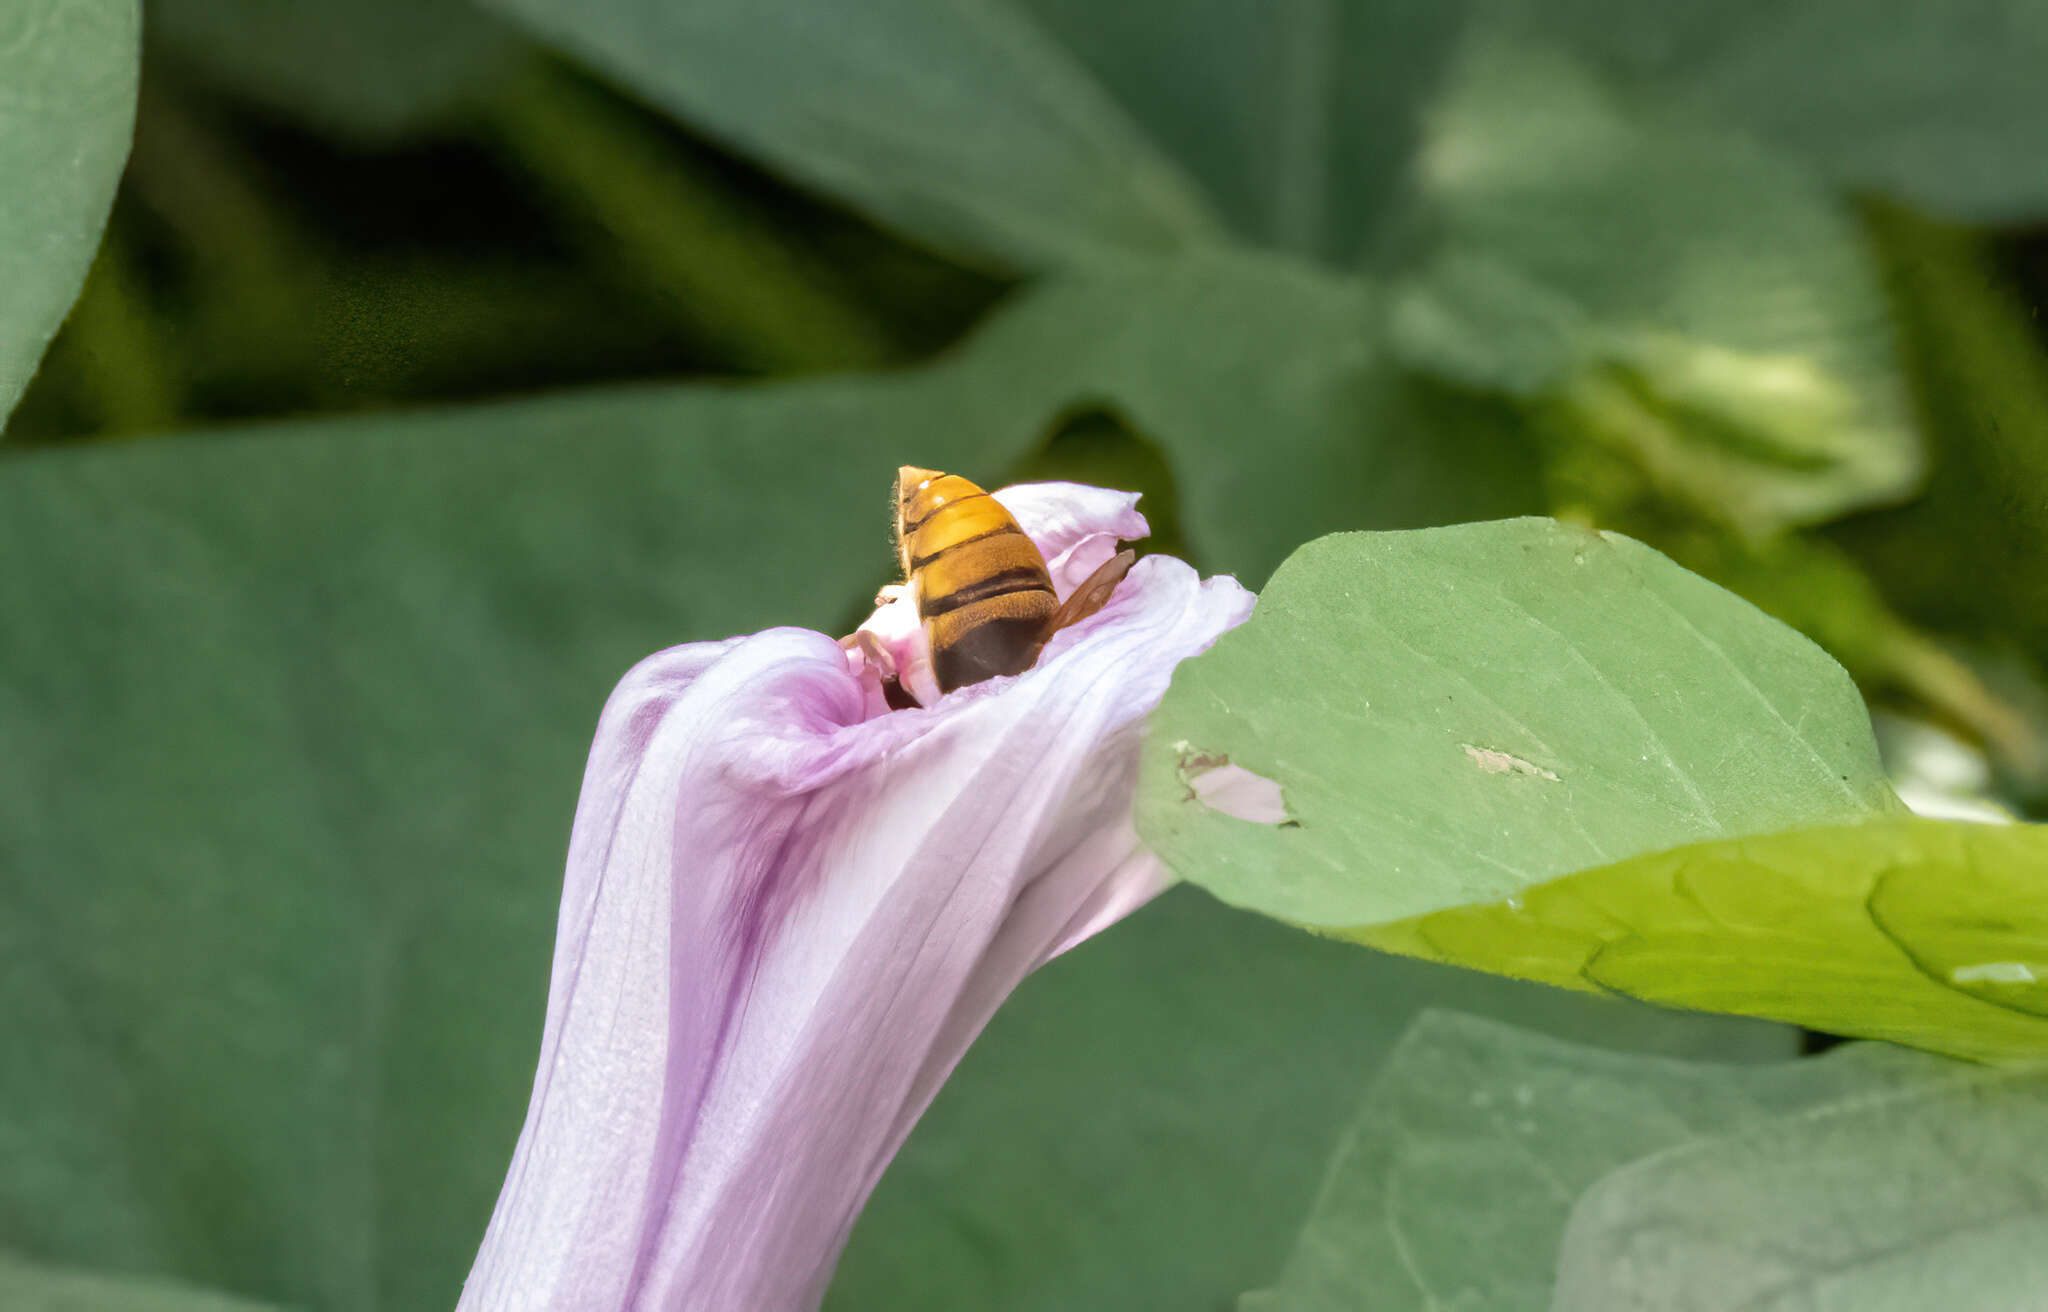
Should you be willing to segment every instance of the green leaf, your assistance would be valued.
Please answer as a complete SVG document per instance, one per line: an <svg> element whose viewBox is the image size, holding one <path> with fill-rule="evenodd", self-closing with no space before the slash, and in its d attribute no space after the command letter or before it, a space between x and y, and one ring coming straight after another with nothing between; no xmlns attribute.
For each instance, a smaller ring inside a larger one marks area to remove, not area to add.
<svg viewBox="0 0 2048 1312"><path fill-rule="evenodd" d="M1398 376L1382 361L1373 286L1272 255L1244 252L1130 263L1093 277L1051 280L998 317L955 359L878 390L872 437L906 460L935 466L918 453L945 429L981 451L1019 451L1073 412L1105 409L1162 444L1175 480L1184 524L1198 564L1257 586L1296 545L1318 533L1353 527L1401 527L1524 510L1533 494L1534 458L1522 431L1483 404Z"/></svg>
<svg viewBox="0 0 2048 1312"><path fill-rule="evenodd" d="M906 0L852 9L800 0L678 8L650 0L573 5L557 0L486 0L644 97L933 244L1014 268L1050 269L1237 238L1348 265L1391 209L1416 139L1420 113L1465 20L1465 5L1406 0L1368 5L1233 0L1190 7L1152 0L1103 7L1078 0L988 0L970 7Z"/></svg>
<svg viewBox="0 0 2048 1312"><path fill-rule="evenodd" d="M2048 57L2048 13L2032 0L1970 0L1932 5L1906 0L1742 0L1644 5L1622 0L1539 0L1525 6L1528 29L1569 39L1639 82L1682 97L1812 161L1831 180L1846 187L1880 190L1941 213L1982 223L2021 223L2048 211L2048 91L2038 74Z"/></svg>
<svg viewBox="0 0 2048 1312"><path fill-rule="evenodd" d="M1237 235L1295 253L1349 264L1383 221L1400 187L1419 132L1419 110L1441 75L1465 16L1466 5L1432 0L1380 0L1371 4L1332 4L1319 0L1229 0L1192 6L1167 0L1132 0L1109 6L1086 0L1021 0L1023 6L1083 64L1159 145L1200 182Z"/></svg>
<svg viewBox="0 0 2048 1312"><path fill-rule="evenodd" d="M1570 987L1593 988L1674 1005L1763 1016L1987 1061L2048 1055L2048 922L2040 891L2048 885L2048 828L1893 818L1693 845L1637 857L1530 888L1503 903L1472 905L1347 932L1373 945Z"/></svg>
<svg viewBox="0 0 2048 1312"><path fill-rule="evenodd" d="M1241 239L1345 264L1365 253L1392 278L1396 355L1441 382L1501 390L1530 406L1557 440L1625 470L1617 486L1576 488L1594 515L1649 490L1754 537L1903 495L1921 470L1877 286L1853 221L1812 164L1705 104L1641 78L1607 48L1728 41L1713 15L1601 23L1582 14L1472 14L1462 4L1094 6L1067 0L993 0L964 10L913 0L853 11L796 1L676 7L653 0L606 0L595 9L547 0L494 0L510 15L667 109L931 243L1026 270L1087 265Z"/></svg>
<svg viewBox="0 0 2048 1312"><path fill-rule="evenodd" d="M1129 263L1097 276L1049 281L994 318L963 352L936 367L871 386L875 409L865 426L886 465L902 459L935 466L920 454L937 439L958 437L969 451L1018 452L1045 434L1063 415L1105 409L1162 444L1176 482L1183 520L1199 564L1257 586L1295 546L1318 533L1354 527L1405 527L1524 510L1534 493L1535 461L1522 430L1486 404L1394 374L1381 360L1376 294L1371 284L1264 253L1242 252Z"/></svg>
<svg viewBox="0 0 2048 1312"><path fill-rule="evenodd" d="M48 343L77 294L97 246L128 150L135 105L139 16L136 0L12 0L0 13L0 289L0 429L13 408Z"/></svg>
<svg viewBox="0 0 2048 1312"><path fill-rule="evenodd" d="M1788 534L1760 544L1710 530L1687 530L1651 525L1659 547L1683 565L1706 576L1811 637L1841 663L1873 702L1909 700L1988 750L2002 765L2036 774L2045 763L2040 734L2011 699L1937 641L1905 621L1888 604L1877 584L1851 556L1828 539L1810 534ZM1973 517L1980 528L1993 516L1980 504ZM2000 610L2017 610L2008 592L1999 592ZM1954 553L1940 553L1948 569L1958 569ZM1925 555L1928 536L1909 538Z"/></svg>
<svg viewBox="0 0 2048 1312"><path fill-rule="evenodd" d="M1342 535L1305 546L1273 578L1251 620L1181 670L1154 721L1138 812L1144 833L1175 869L1229 901L1300 923L1336 927L1377 923L1512 894L1575 870L1696 840L1876 815L1894 808L1860 699L1842 670L1803 637L1634 541L1535 518L1410 532ZM1295 828L1251 824L1190 800L1188 762L1216 754L1279 783Z"/></svg>
<svg viewBox="0 0 2048 1312"><path fill-rule="evenodd" d="M1142 1312L1216 1308L1278 1268L1366 1077L1383 1062L1418 1009L1429 1006L1476 1008L1582 1042L1688 1058L1757 1061L1790 1055L1789 1030L1657 1012L1349 949L1224 909L1193 890L1179 890L1031 979L998 1013L892 1166L863 1216L833 1286L827 1309L1108 1309Z"/></svg>
<svg viewBox="0 0 2048 1312"><path fill-rule="evenodd" d="M2046 1052L2048 830L1924 822L1907 818L1883 780L1865 712L1844 672L1802 637L1632 540L1526 520L1397 534L1350 535L1310 544L1276 574L1251 621L1181 671L1152 725L1138 808L1140 831L1176 872L1236 904L1381 948L1569 987L1606 990L1662 1003L1756 1015L1982 1058ZM1206 801L1200 775L1224 761L1278 785L1287 823L1258 823Z"/></svg>
<svg viewBox="0 0 2048 1312"><path fill-rule="evenodd" d="M2038 220L2048 208L2048 90L2038 73L2048 61L2048 11L2030 0L1974 0L1930 6L1907 0L1805 0L1778 20L1733 28L1731 40L1695 73L1686 92L1817 161L1830 177L1847 186L1886 190L1910 202L1982 224Z"/></svg>
<svg viewBox="0 0 2048 1312"><path fill-rule="evenodd" d="M943 248L1023 267L1098 264L1111 257L1176 250L1216 240L1220 230L1208 203L1065 51L1004 0L963 7L934 0L888 0L855 6L787 0L706 0L683 6L660 0L486 0L493 7L663 108L777 167Z"/></svg>
<svg viewBox="0 0 2048 1312"><path fill-rule="evenodd" d="M1105 405L1163 444L1174 474L1189 538L1199 564L1256 586L1301 542L1321 532L1353 527L1406 527L1525 510L1534 493L1534 457L1522 431L1479 403L1398 376L1382 360L1374 288L1357 278L1334 276L1280 257L1247 253L1129 266L1112 274L1055 285L995 324L977 341L974 369L950 373L964 398L961 413L1008 425L1056 410Z"/></svg>
<svg viewBox="0 0 2048 1312"><path fill-rule="evenodd" d="M15 1312L261 1312L274 1306L166 1280L46 1266L0 1252L0 1304Z"/></svg>
<svg viewBox="0 0 2048 1312"><path fill-rule="evenodd" d="M1582 1198L1563 1241L1554 1307L1595 1312L1798 1307L1822 1312L1916 1312L1929 1308L1995 1312L2035 1305L2048 1284L2048 1255L2040 1241L2048 1226L2048 1172L2039 1153L2025 1149L2048 1133L2048 1080L2035 1071L1961 1074L1931 1085L1849 1100L1646 1159L1608 1177Z"/></svg>
<svg viewBox="0 0 2048 1312"><path fill-rule="evenodd" d="M1732 1136L1893 1090L1954 1077L1955 1064L1881 1045L1847 1045L1816 1059L1757 1066L1705 1064L1596 1050L1448 1011L1420 1014L1381 1067L1335 1154L1315 1204L1274 1287L1243 1299L1244 1312L1316 1312L1371 1308L1378 1312L1448 1308L1538 1312L1550 1307L1560 1244L1581 1199L1609 1194L1604 1178L1631 1163L1676 1149L1711 1156ZM1816 1224L1839 1224L1843 1207L1813 1209ZM1759 1197L1748 1177L1728 1181L1734 1196ZM1703 1277L1690 1290L1719 1290L1719 1282ZM1593 1305L1560 1300L1560 1309Z"/></svg>
<svg viewBox="0 0 2048 1312"><path fill-rule="evenodd" d="M1476 34L1428 122L1410 225L1424 236L1393 308L1394 346L1404 360L1448 378L1542 402L1570 439L1621 451L1653 488L1761 532L1901 493L1919 469L1878 287L1851 216L1800 164L1655 97L1609 85L1568 54L1487 28Z"/></svg>
<svg viewBox="0 0 2048 1312"><path fill-rule="evenodd" d="M959 422L1044 428L1057 412L1105 406L1164 445L1191 541L1203 564L1256 583L1318 526L1371 523L1402 504L1379 493L1374 474L1416 459L1399 448L1386 420L1402 402L1399 385L1379 360L1373 291L1360 280L1329 275L1276 256L1205 256L1131 267L1083 281L1055 285L992 324L976 343L974 377L956 370ZM1247 442L1258 443L1261 460L1241 460ZM1289 505L1287 517L1270 513L1275 505Z"/></svg>
<svg viewBox="0 0 2048 1312"><path fill-rule="evenodd" d="M1080 0L988 0L966 8L921 0L849 8L798 0L671 7L656 0L487 0L492 5L656 103L929 241L1034 269L1214 239L1225 222L1237 237L1343 262L1376 242L1398 195L1449 53L1468 24L1504 32L1510 45L1558 49L1596 61L1622 81L1793 151L1800 168L1855 187L1882 186L1979 217L2012 220L2039 213L2048 197L2041 151L2043 32L2028 0L1972 0L1953 6L1801 0L1793 4L1617 4L1610 0L1549 0L1531 5L1225 0L1190 7L1150 0L1103 7ZM1691 226L1702 242L1714 243L1716 205Z"/></svg>
<svg viewBox="0 0 2048 1312"><path fill-rule="evenodd" d="M523 50L515 34L465 0L350 0L346 3L275 4L265 0L151 0L151 36L168 53L203 70L217 84L343 140L370 146L384 145L442 124L493 80L504 75Z"/></svg>

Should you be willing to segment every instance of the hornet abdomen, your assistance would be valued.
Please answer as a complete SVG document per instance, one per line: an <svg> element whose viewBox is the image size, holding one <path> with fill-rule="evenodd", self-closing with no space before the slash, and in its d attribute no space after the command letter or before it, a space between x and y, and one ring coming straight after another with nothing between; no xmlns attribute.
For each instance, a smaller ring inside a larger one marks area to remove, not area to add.
<svg viewBox="0 0 2048 1312"><path fill-rule="evenodd" d="M897 522L900 554L928 637L934 676L942 692L1030 668L1049 633L1049 624L1060 607L1046 565L1035 545L998 501L968 479L905 465L899 470Z"/></svg>

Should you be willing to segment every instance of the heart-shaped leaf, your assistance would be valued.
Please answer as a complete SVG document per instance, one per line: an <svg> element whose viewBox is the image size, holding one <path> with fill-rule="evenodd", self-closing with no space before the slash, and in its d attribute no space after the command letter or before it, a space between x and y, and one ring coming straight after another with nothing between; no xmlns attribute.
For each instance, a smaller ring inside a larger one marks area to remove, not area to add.
<svg viewBox="0 0 2048 1312"><path fill-rule="evenodd" d="M1409 532L1342 535L1305 546L1273 578L1250 621L1184 668L1153 722L1140 824L1176 869L1225 898L1298 923L1335 927L1370 925L1515 895L1568 873L1688 842L1887 814L1899 809L1884 780L1862 702L1843 671L1803 637L1639 543L1546 520L1526 519ZM1193 778L1217 757L1277 782L1292 825L1243 822L1190 796Z"/></svg>
<svg viewBox="0 0 2048 1312"><path fill-rule="evenodd" d="M1139 806L1140 830L1177 872L1234 903L1377 946L1551 983L1780 1019L1981 1058L2048 1053L2048 972L2048 831L1911 820L1884 783L1863 706L1839 666L1794 632L1635 542L1535 520L1326 539L1300 551L1275 577L1252 620L1184 668L1154 720Z"/></svg>

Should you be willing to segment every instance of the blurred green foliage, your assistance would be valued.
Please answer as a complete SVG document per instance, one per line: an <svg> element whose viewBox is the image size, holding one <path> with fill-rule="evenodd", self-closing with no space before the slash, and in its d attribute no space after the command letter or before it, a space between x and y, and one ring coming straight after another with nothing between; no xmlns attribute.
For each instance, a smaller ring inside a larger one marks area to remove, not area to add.
<svg viewBox="0 0 2048 1312"><path fill-rule="evenodd" d="M2047 802L2048 374L2036 312L2048 259L2048 29L2030 0L1634 4L1616 0L1139 3L760 0L435 0L434 4L156 0L145 15L138 109L133 3L30 0L0 11L0 363L0 614L0 1027L23 1061L0 1063L0 1244L38 1262L179 1277L255 1298L334 1308L448 1307L481 1230L527 1094L562 845L588 731L611 678L654 646L785 622L843 629L890 567L882 489L897 462L949 465L980 480L1077 476L1141 489L1162 546L1257 584L1310 536L1548 512L1637 536L1814 636L1876 700L1951 727L1990 755L2014 803ZM978 1046L882 1187L847 1257L833 1306L1211 1307L1274 1277L1347 1106L1416 1006L1435 998L1629 1046L1732 1058L1785 1050L1784 1030L1662 1016L1314 942L1182 893L1031 982Z"/></svg>
<svg viewBox="0 0 2048 1312"><path fill-rule="evenodd" d="M1914 1312L1927 1307L2018 1308L2036 1300L2048 1276L2048 1256L2038 1243L2044 1221L2041 1162L2012 1148L2039 1139L2048 1105L2039 1068L2013 1071L1953 1071L1901 1088L1877 1087L1728 1135L1651 1155L1595 1184L1575 1211L1560 1251L1554 1305L1603 1312L1684 1304L1710 1289L1717 1306L1735 1307L1795 1290L1800 1301L1825 1312Z"/></svg>
<svg viewBox="0 0 2048 1312"><path fill-rule="evenodd" d="M1880 1045L1858 1044L1810 1061L1752 1066L1704 1065L1585 1048L1467 1017L1435 1012L1418 1017L1375 1076L1335 1157L1307 1223L1274 1288L1246 1297L1239 1312L1346 1312L1360 1308L1399 1312L1465 1307L1521 1312L1592 1306L1582 1300L1553 1304L1549 1260L1575 1220L1581 1199L1634 1164L1680 1153L1693 1162L1711 1161L1756 1132L1790 1121L1795 1130L1778 1141L1787 1173L1816 1176L1831 1168L1884 1171L1912 1149L1902 1140L1842 1148L1810 1142L1797 1132L1803 1118L1851 1114L1883 1095L1901 1092L1942 1093L1956 1074L1950 1063ZM1722 1253L1726 1271L1692 1272L1679 1280L1647 1261L1632 1306L1685 1306L1746 1266L1770 1268L1770 1250ZM1965 1267L1947 1288L1953 1306L1972 1306L1973 1286L2000 1278ZM1663 1195L1631 1196L1651 1209L1691 1195L1675 1185ZM1809 1215L1833 1218L1850 1199L1815 1200ZM1683 1240L1644 1224L1637 1233L1675 1248ZM1873 1204L1892 1191L1878 1187L1865 1195ZM1772 1218L1782 1225L1791 1209L1781 1204ZM1890 1118L1864 1110L1876 1129ZM1622 1230L1635 1218L1610 1212Z"/></svg>

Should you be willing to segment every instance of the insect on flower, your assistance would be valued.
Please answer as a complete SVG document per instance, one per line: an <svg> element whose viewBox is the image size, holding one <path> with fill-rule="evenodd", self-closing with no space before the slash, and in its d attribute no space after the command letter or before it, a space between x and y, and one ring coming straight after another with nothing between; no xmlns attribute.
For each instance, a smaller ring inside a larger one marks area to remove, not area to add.
<svg viewBox="0 0 2048 1312"><path fill-rule="evenodd" d="M1063 604L1058 600L1043 557L1009 511L990 494L963 477L905 465L897 473L897 536L902 564L927 640L940 693L993 677L1017 674L1031 667L1049 636L1099 611L1135 561L1135 552L1122 550L1084 579Z"/></svg>
<svg viewBox="0 0 2048 1312"><path fill-rule="evenodd" d="M1028 485L992 495L965 478L907 465L897 471L896 524L899 560L907 581L880 590L876 615L842 643L856 666L871 670L890 709L933 705L943 694L997 677L1019 674L1033 667L1049 638L1102 610L1135 562L1135 552L1115 549L1116 537L1097 531L1081 533L1068 543L1058 533L1026 533L1017 515L1039 516L1032 491L1060 485Z"/></svg>

